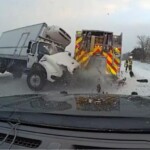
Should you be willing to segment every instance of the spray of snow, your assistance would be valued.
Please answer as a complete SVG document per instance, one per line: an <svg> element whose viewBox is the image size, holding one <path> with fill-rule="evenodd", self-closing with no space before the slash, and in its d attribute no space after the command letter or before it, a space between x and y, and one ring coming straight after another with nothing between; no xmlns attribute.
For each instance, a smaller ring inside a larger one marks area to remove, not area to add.
<svg viewBox="0 0 150 150"><path fill-rule="evenodd" d="M106 62L105 58L101 58L98 56L92 57L92 59L90 59L90 63L88 64L86 68L79 69L73 77L73 78L70 79L71 83L69 89L75 90L73 89L78 89L79 92L92 92L90 93L96 92L97 88L97 85L100 84L101 86L101 92L105 92L106 93L109 89L109 92L112 88L113 83L112 78L108 75L106 73Z"/></svg>

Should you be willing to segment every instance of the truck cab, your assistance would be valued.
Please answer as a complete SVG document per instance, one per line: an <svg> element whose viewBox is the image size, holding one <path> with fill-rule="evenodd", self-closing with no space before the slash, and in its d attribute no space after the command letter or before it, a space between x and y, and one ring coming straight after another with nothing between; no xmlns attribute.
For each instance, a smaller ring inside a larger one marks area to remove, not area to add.
<svg viewBox="0 0 150 150"><path fill-rule="evenodd" d="M39 62L44 55L52 55L60 52L64 52L65 50L61 47L57 46L53 43L44 42L40 41L42 42L33 42L29 41L31 42L29 43L27 51L28 55L27 68L31 68L32 66L35 62Z"/></svg>
<svg viewBox="0 0 150 150"><path fill-rule="evenodd" d="M74 71L79 65L70 55L67 51L66 53L65 50L63 46L56 43L42 40L41 40L37 42L31 41L29 43L27 51L28 55L27 64L27 68L29 71L27 78L27 82L29 87L34 90L41 90L45 84L46 79L47 80L51 82L53 82L62 76L64 72L68 70L71 73L75 72Z"/></svg>

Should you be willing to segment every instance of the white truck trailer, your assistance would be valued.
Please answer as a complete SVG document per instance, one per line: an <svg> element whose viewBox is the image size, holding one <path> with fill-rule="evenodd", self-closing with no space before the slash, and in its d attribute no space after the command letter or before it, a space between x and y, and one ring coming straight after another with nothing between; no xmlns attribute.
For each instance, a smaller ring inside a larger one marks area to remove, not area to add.
<svg viewBox="0 0 150 150"><path fill-rule="evenodd" d="M72 74L79 65L71 56L68 52L65 52L65 48L69 45L71 41L71 37L61 28L56 26L49 26L45 23L38 24L24 27L8 31L2 33L0 40L0 73L7 71L13 74L15 78L21 77L23 72L27 72L27 82L29 87L34 90L41 90L45 84L46 79L51 82L53 82L62 76L64 71L68 71Z"/></svg>

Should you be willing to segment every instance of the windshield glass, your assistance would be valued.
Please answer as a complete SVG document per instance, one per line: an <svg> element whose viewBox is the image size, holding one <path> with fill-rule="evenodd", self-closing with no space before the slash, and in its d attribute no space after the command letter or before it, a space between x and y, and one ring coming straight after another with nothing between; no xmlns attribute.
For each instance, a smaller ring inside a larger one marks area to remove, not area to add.
<svg viewBox="0 0 150 150"><path fill-rule="evenodd" d="M40 42L38 46L38 52L40 55L44 55L45 54L50 55L50 51L51 45L46 43Z"/></svg>
<svg viewBox="0 0 150 150"><path fill-rule="evenodd" d="M1 0L0 9L1 10L0 17L0 90L0 119L8 119L10 115L12 120L17 118L19 113L22 115L29 113L31 116L37 114L37 118L41 119L38 123L42 121L47 124L46 119L48 115L55 114L79 116L84 118L88 117L101 118L106 117L121 119L130 119L123 122L115 123L116 127L132 127L139 123L138 127L150 129L149 118L150 120L150 56L150 0L56 0ZM88 127L94 128L91 119L91 124L87 122ZM67 124L67 120L63 121L63 117L59 121ZM111 127L110 123L106 122L106 126ZM142 122L137 119L143 118ZM29 122L33 120L29 120L24 120ZM76 118L76 127L78 121ZM128 125L131 120L132 124ZM39 115L44 115L40 118Z"/></svg>

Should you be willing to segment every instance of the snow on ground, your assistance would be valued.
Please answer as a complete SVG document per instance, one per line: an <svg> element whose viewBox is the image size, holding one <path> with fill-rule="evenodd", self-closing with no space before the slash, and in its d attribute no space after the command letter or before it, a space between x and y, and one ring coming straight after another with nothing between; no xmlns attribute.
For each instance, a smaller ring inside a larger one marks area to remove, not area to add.
<svg viewBox="0 0 150 150"><path fill-rule="evenodd" d="M123 65L122 66L121 71L122 69L122 78L125 77L127 78L126 85L117 87L117 84L113 85L110 86L110 85L106 83L105 88L103 85L102 90L103 91L115 94L121 94L130 95L132 91L138 92L139 95L141 95L145 96L150 95L150 68L150 64L143 63L135 61L133 63L133 71L135 75L135 78L131 78L129 75L129 73L125 73ZM17 95L22 94L41 93L41 92L35 92L30 90L27 85L26 81L26 77L25 75L20 79L13 79L12 75L10 73L6 73L4 74L0 74L0 96ZM95 93L96 91L96 86L98 82L98 81L91 83L85 83L79 81L76 85L73 84L69 86L64 85L60 84L52 85L49 83L42 92L42 93L60 93L58 92L63 91L65 90L70 92L68 93ZM149 81L148 83L140 83L136 81L138 79L148 79Z"/></svg>
<svg viewBox="0 0 150 150"><path fill-rule="evenodd" d="M127 78L126 85L123 85L125 86L118 88L120 89L116 91L116 94L124 94L128 95L132 94L130 93L134 91L136 92L140 95L146 96L150 96L150 68L150 64L142 63L137 61L133 61L133 71L135 75L134 79L133 77L132 79L129 75L129 73L124 72L125 68L124 70L124 66L123 64L121 69L123 73L123 77L126 77ZM137 79L148 79L149 81L148 83L141 83L137 82Z"/></svg>
<svg viewBox="0 0 150 150"><path fill-rule="evenodd" d="M24 77L21 79L13 79L13 78L12 74L8 73L3 73L5 74L1 74L0 77L0 96L15 95L22 94L33 93L27 86L27 85L26 81Z"/></svg>

